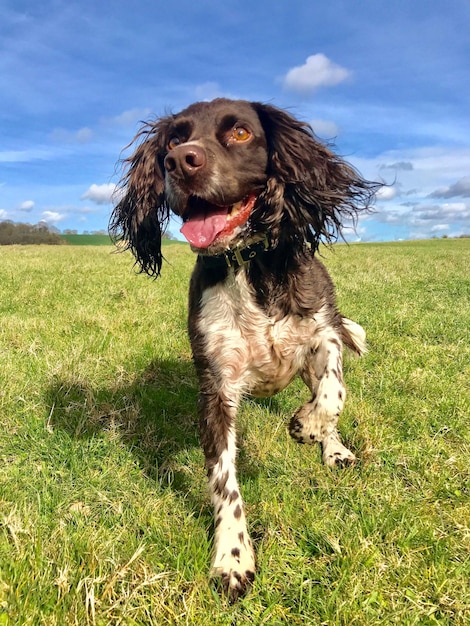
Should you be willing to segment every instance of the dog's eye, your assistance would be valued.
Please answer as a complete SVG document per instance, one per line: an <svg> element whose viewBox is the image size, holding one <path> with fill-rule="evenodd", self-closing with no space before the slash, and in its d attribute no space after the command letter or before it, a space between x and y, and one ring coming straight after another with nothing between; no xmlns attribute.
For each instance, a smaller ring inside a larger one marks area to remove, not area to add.
<svg viewBox="0 0 470 626"><path fill-rule="evenodd" d="M175 137L171 137L167 145L168 149L171 150L182 143L179 137L177 136L173 136Z"/></svg>
<svg viewBox="0 0 470 626"><path fill-rule="evenodd" d="M252 137L252 133L247 128L240 126L236 126L232 131L230 138L230 142L245 142Z"/></svg>

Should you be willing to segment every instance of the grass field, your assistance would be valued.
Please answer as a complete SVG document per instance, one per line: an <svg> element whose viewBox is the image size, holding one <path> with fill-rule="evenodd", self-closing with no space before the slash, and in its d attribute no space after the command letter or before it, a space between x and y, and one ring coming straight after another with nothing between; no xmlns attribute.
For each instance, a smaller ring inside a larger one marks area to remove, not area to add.
<svg viewBox="0 0 470 626"><path fill-rule="evenodd" d="M108 246L111 244L109 235L105 234L100 235L94 234L62 234L61 238L71 245L88 246L90 245L95 246Z"/></svg>
<svg viewBox="0 0 470 626"><path fill-rule="evenodd" d="M110 236L106 234L60 234L61 238L70 245L81 246L109 246L111 243ZM161 241L163 245L167 245L171 243L177 243L165 238Z"/></svg>
<svg viewBox="0 0 470 626"><path fill-rule="evenodd" d="M0 527L0 626L21 625L269 625L470 624L470 329L470 239L339 246L323 254L336 283L341 311L367 328L370 350L362 359L346 358L345 376L349 392L340 430L360 461L353 469L331 471L321 464L319 448L295 445L286 431L289 417L307 395L300 381L269 401L246 400L239 415L239 477L258 558L258 576L250 596L231 607L207 583L211 546L212 521L195 418L197 388L186 331L187 284L194 258L186 245L167 245L163 276L156 281L134 274L130 254L111 255L112 247L5 247L0 249Z"/></svg>

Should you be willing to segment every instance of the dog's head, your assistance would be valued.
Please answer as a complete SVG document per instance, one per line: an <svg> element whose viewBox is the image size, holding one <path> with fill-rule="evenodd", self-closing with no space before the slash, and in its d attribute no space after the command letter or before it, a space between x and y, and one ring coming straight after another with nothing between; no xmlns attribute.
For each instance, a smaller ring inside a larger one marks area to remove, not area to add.
<svg viewBox="0 0 470 626"><path fill-rule="evenodd" d="M214 255L269 233L271 247L276 247L282 240L299 245L307 240L316 248L321 238L329 242L337 236L344 218L355 218L358 211L368 209L376 186L362 179L354 169L336 156L315 138L309 126L296 120L284 111L268 105L223 99L196 103L179 113L144 125L134 140L137 144L135 151L125 162L127 167L122 183L122 198L114 209L111 221L111 234L122 241L132 250L141 269L149 274L158 275L162 266L161 238L172 211L183 219L182 232L196 253Z"/></svg>

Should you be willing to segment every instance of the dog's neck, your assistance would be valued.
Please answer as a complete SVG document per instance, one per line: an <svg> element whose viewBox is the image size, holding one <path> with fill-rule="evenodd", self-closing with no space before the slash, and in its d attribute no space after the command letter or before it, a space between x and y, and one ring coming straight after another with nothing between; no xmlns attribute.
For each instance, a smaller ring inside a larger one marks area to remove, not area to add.
<svg viewBox="0 0 470 626"><path fill-rule="evenodd" d="M222 268L232 268L234 271L246 265L255 258L267 251L270 247L270 242L267 234L262 234L254 237L246 242L242 242L235 247L225 251L218 255L213 256L199 255L199 258L202 262L203 266L209 269Z"/></svg>

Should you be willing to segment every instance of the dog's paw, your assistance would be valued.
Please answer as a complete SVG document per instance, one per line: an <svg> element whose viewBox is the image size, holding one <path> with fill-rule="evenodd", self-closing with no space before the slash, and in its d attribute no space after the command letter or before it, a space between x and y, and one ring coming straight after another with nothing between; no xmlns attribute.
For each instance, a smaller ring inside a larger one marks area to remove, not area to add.
<svg viewBox="0 0 470 626"><path fill-rule="evenodd" d="M304 439L303 430L303 426L301 422L297 417L297 415L293 415L290 422L289 427L289 433L293 439L299 443L307 443Z"/></svg>
<svg viewBox="0 0 470 626"><path fill-rule="evenodd" d="M357 459L353 453L341 443L337 437L332 437L322 441L322 455L325 465L332 467L339 467L337 468L347 467L355 464Z"/></svg>
<svg viewBox="0 0 470 626"><path fill-rule="evenodd" d="M233 603L246 595L251 587L255 578L255 572L251 570L247 570L244 572L240 572L232 569L230 572L222 572L217 575L213 573L214 580L224 596L228 599L229 603Z"/></svg>
<svg viewBox="0 0 470 626"><path fill-rule="evenodd" d="M237 547L233 547L229 553L223 553L215 559L211 571L211 576L218 584L223 594L228 598L229 602L234 602L245 595L249 590L255 578L255 564L254 553L251 547L248 549Z"/></svg>
<svg viewBox="0 0 470 626"><path fill-rule="evenodd" d="M328 420L323 420L315 413L316 403L307 403L298 409L296 413L291 417L289 428L289 433L293 439L299 443L306 444L313 444L322 441L326 434L324 430L323 422L328 423Z"/></svg>

